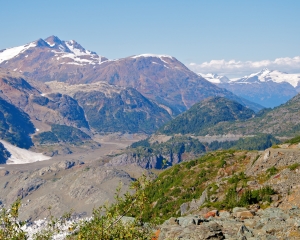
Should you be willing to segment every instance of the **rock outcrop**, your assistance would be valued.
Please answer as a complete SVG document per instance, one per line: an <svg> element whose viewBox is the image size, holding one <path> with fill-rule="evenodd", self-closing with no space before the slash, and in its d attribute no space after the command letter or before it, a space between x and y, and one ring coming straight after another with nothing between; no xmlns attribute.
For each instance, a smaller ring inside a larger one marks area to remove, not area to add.
<svg viewBox="0 0 300 240"><path fill-rule="evenodd" d="M217 212L217 214L208 214L213 212L212 211L205 214L195 214L177 218L171 218L166 221L159 227L160 231L159 240L170 239L194 240L211 239L261 239L300 239L300 209L297 207L293 207L287 210L283 210L279 208L272 208L251 210L240 208L233 209L233 212Z"/></svg>

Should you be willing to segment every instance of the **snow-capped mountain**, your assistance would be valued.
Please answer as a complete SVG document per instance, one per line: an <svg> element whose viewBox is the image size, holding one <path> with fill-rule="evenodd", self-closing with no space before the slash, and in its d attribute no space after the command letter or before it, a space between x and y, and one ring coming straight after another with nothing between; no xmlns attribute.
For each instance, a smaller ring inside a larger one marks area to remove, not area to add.
<svg viewBox="0 0 300 240"><path fill-rule="evenodd" d="M110 60L84 48L79 44L73 40L69 41L62 41L58 37L52 36L45 39L41 39L19 47L7 49L0 51L0 67L13 71L22 73L26 78L36 80L42 82L57 81L72 84L87 84L102 81L118 86L134 88L148 98L157 101L160 105L169 107L173 115L181 113L197 102L211 96L222 96L239 102L257 111L263 107L240 98L228 91L220 88L212 84L190 70L183 64L174 57L166 55L146 54L135 55L120 59Z"/></svg>
<svg viewBox="0 0 300 240"><path fill-rule="evenodd" d="M51 36L45 39L39 39L33 42L21 46L0 50L0 64L10 65L10 61L14 61L17 59L27 58L38 57L37 61L38 60L42 60L46 57L47 60L53 61L53 60L57 61L61 64L71 64L83 66L89 64L96 65L108 59L98 55L94 52L86 50L79 44L75 40L67 41L63 41L55 36ZM18 68L15 68L15 71L22 70ZM34 53L38 50L38 54ZM42 50L43 54L40 54Z"/></svg>
<svg viewBox="0 0 300 240"><path fill-rule="evenodd" d="M235 79L235 80L230 82L241 83L245 83L262 82L266 82L271 81L277 83L281 83L286 82L290 84L295 88L297 88L300 82L300 74L291 74L283 72L276 70L270 70L266 68L259 72L251 74L247 76L245 76L239 79Z"/></svg>
<svg viewBox="0 0 300 240"><path fill-rule="evenodd" d="M218 74L210 73L206 74L200 73L197 74L200 76L201 76L212 83L216 84L223 83L227 83L231 80L225 76L219 76Z"/></svg>
<svg viewBox="0 0 300 240"><path fill-rule="evenodd" d="M229 79L225 76L219 76L216 74L200 74L209 81L232 92L237 95L253 102L257 103L266 107L275 107L279 105L284 103L296 95L300 90L300 86L298 85L300 81L300 74L290 74L282 72L275 70L264 69L259 72L248 75L241 78L235 79Z"/></svg>

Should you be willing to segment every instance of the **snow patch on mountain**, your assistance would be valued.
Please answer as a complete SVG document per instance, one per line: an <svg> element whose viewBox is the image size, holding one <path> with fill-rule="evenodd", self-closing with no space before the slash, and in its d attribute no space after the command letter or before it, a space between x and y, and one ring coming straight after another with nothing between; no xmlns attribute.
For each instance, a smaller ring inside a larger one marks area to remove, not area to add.
<svg viewBox="0 0 300 240"><path fill-rule="evenodd" d="M83 66L86 65L93 65L100 64L107 59L105 57L97 55L97 53L85 49L79 44L75 40L65 41L61 41L58 37L54 36L50 36L44 40L40 39L25 45L17 47L5 49L0 52L0 63L14 58L20 54L26 51L27 49L37 47L35 48L43 47L43 51L49 51L54 52L56 57L57 62L63 58L69 58L69 61L64 61L64 64L70 64ZM28 55L25 56L27 59Z"/></svg>
<svg viewBox="0 0 300 240"><path fill-rule="evenodd" d="M163 62L168 64L168 62L163 59L166 58L173 59L173 57L168 55L164 55L152 54L139 54L141 55L136 55L131 57L131 58L135 58L146 57L144 58L151 57L158 58Z"/></svg>
<svg viewBox="0 0 300 240"><path fill-rule="evenodd" d="M247 75L241 78L233 78L229 79L225 76L219 76L218 74L210 73L206 74L198 73L199 76L201 76L212 83L217 84L227 83L232 84L250 84L255 83L259 84L265 82L272 81L276 83L281 83L285 82L291 84L295 89L300 83L300 73L298 74L291 74L283 72L276 70L270 70L266 68L258 72Z"/></svg>
<svg viewBox="0 0 300 240"><path fill-rule="evenodd" d="M141 55L137 55L130 57L133 58L145 57L149 57L164 58L168 58L173 59L173 57L168 55L164 55L152 54L139 54Z"/></svg>
<svg viewBox="0 0 300 240"><path fill-rule="evenodd" d="M16 47L5 49L1 50L0 53L0 63L1 63L8 60L13 58L17 56L21 53L32 47L36 47L36 44L33 42L28 44Z"/></svg>
<svg viewBox="0 0 300 240"><path fill-rule="evenodd" d="M83 47L73 40L70 40L65 42L70 51L74 53L76 56L91 55L95 55L97 54L90 52L92 51L87 50L86 51Z"/></svg>
<svg viewBox="0 0 300 240"><path fill-rule="evenodd" d="M55 43L50 43L49 41L45 41L50 47L54 47L55 45Z"/></svg>
<svg viewBox="0 0 300 240"><path fill-rule="evenodd" d="M266 68L256 73L254 73L239 79L231 80L231 82L238 83L244 83L259 82L263 82L272 81L278 83L286 82L290 84L294 87L297 87L300 81L300 74L291 74L283 72L276 70L270 70Z"/></svg>
<svg viewBox="0 0 300 240"><path fill-rule="evenodd" d="M82 66L86 64L90 64L94 65L100 61L101 61L101 58L98 57L98 58L93 57L88 59L86 58L82 58L80 57L84 55L77 55L73 53L57 52L53 50L54 53L56 54L60 54L57 60L59 60L59 58L68 58L73 60L75 62L67 62L67 64L71 64L82 65ZM65 64L65 62L61 63L59 64Z"/></svg>
<svg viewBox="0 0 300 240"><path fill-rule="evenodd" d="M74 97L74 95L78 92L89 92L98 91L104 93L106 97L112 97L115 93L120 94L121 92L127 88L123 87L107 84L109 83L101 81L97 82L88 84L70 84L62 82L52 81L44 83L51 89L52 92L59 92L63 94L67 94L70 96Z"/></svg>
<svg viewBox="0 0 300 240"><path fill-rule="evenodd" d="M51 157L46 156L41 153L37 153L24 149L22 149L11 144L2 140L0 140L0 141L9 152L10 152L11 156L7 161L7 164L24 164L47 160L51 159Z"/></svg>
<svg viewBox="0 0 300 240"><path fill-rule="evenodd" d="M204 78L212 83L216 84L223 83L227 83L231 80L229 79L225 76L219 76L218 74L210 73L206 74L198 73L198 75Z"/></svg>

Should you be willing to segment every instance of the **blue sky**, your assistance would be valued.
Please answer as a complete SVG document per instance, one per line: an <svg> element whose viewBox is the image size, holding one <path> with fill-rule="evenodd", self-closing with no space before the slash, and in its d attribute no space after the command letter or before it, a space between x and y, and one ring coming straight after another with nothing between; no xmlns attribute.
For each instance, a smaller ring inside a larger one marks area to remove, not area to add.
<svg viewBox="0 0 300 240"><path fill-rule="evenodd" d="M300 67L300 59L294 58L299 56L300 30L299 14L300 10L300 1L296 0L285 1L271 0L232 1L200 0L154 0L150 1L134 0L87 0L64 0L36 1L32 0L22 1L11 0L9 1L2 1L0 10L1 34L0 49L21 45L37 39L55 35L64 40L74 39L86 48L111 59L120 58L136 54L147 53L166 54L174 56L194 70L200 72L208 72L212 71L222 74L235 75L234 71L240 74L246 69L250 72L263 67L277 67L295 73ZM276 64L275 59L279 59Z"/></svg>

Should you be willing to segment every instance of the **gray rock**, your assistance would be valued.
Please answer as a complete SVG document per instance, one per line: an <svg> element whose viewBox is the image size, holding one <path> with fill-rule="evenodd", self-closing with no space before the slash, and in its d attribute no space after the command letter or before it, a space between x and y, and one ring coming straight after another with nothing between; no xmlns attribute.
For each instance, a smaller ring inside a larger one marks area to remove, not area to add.
<svg viewBox="0 0 300 240"><path fill-rule="evenodd" d="M38 178L34 178L32 179L28 179L30 180L26 182L23 187L17 190L17 195L15 199L20 198L22 198L21 199L25 197L30 193L36 190L46 182L45 180Z"/></svg>
<svg viewBox="0 0 300 240"><path fill-rule="evenodd" d="M194 217L181 217L177 218L177 220L178 224L182 227L185 227L191 225L195 225Z"/></svg>
<svg viewBox="0 0 300 240"><path fill-rule="evenodd" d="M239 212L248 211L248 209L243 207L237 207L233 208L232 212L235 213Z"/></svg>
<svg viewBox="0 0 300 240"><path fill-rule="evenodd" d="M220 211L219 213L219 217L224 218L228 218L232 215L227 211Z"/></svg>
<svg viewBox="0 0 300 240"><path fill-rule="evenodd" d="M216 223L212 222L204 224L198 226L196 225L190 225L184 228L180 226L173 227L167 228L165 227L161 229L161 233L158 239L160 240L171 239L189 240L194 239L213 239L217 240L220 239L220 240L225 238L220 225Z"/></svg>
<svg viewBox="0 0 300 240"><path fill-rule="evenodd" d="M289 215L283 212L284 211L278 208L269 208L264 210L262 216L261 214L261 218L274 218L281 219L285 220L289 218Z"/></svg>
<svg viewBox="0 0 300 240"><path fill-rule="evenodd" d="M239 230L237 234L238 237L246 237L246 239L250 237L253 237L254 236L253 231L248 228L244 225L242 225Z"/></svg>
<svg viewBox="0 0 300 240"><path fill-rule="evenodd" d="M190 204L190 208L193 209L197 209L204 204L208 197L207 193L207 189L205 189L202 193L200 198L197 200L195 200L193 199Z"/></svg>
<svg viewBox="0 0 300 240"><path fill-rule="evenodd" d="M180 208L181 216L185 215L190 209L190 203L188 202L184 203L180 206Z"/></svg>

